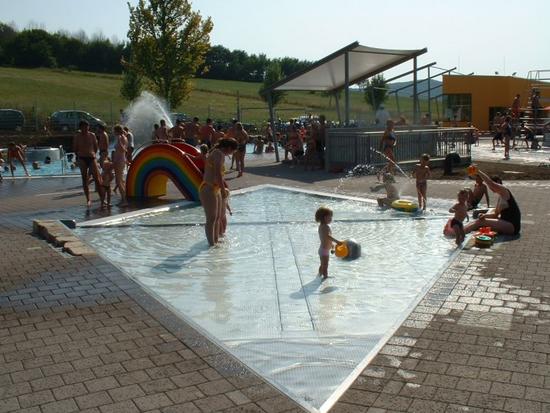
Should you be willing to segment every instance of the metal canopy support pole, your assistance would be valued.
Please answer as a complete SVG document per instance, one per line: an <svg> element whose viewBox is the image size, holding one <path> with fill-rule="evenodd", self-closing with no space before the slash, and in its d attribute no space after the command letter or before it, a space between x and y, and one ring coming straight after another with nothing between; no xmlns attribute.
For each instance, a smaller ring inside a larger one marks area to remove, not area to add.
<svg viewBox="0 0 550 413"><path fill-rule="evenodd" d="M374 123L377 124L378 124L378 120L376 116L376 114L378 107L375 96L374 91L374 87L371 81L370 86L370 92L373 109L374 115Z"/></svg>
<svg viewBox="0 0 550 413"><path fill-rule="evenodd" d="M335 90L334 94L336 106L337 113L339 125L341 125L342 120L341 117L341 111L339 97L339 92Z"/></svg>
<svg viewBox="0 0 550 413"><path fill-rule="evenodd" d="M429 66L427 70L428 78L428 108L429 120L431 124L432 115L431 110L431 85L430 72L430 68Z"/></svg>
<svg viewBox="0 0 550 413"><path fill-rule="evenodd" d="M345 54L345 86L344 84L345 90L345 125L349 127L349 118L350 104L349 83L349 54L347 51Z"/></svg>
<svg viewBox="0 0 550 413"><path fill-rule="evenodd" d="M237 92L237 102L236 117L237 121L241 121L241 116L240 99L240 93L238 89Z"/></svg>
<svg viewBox="0 0 550 413"><path fill-rule="evenodd" d="M275 116L272 98L272 92L270 91L268 95L268 102L270 118L273 140L275 151L276 162L280 162L279 155L278 144L276 136L277 136L276 124L275 120Z"/></svg>
<svg viewBox="0 0 550 413"><path fill-rule="evenodd" d="M397 92L395 92L396 104L397 110L400 115L401 113L399 101L399 97Z"/></svg>
<svg viewBox="0 0 550 413"><path fill-rule="evenodd" d="M413 59L413 114L414 124L418 124L419 121L418 116L418 106L417 73L417 59L415 56Z"/></svg>

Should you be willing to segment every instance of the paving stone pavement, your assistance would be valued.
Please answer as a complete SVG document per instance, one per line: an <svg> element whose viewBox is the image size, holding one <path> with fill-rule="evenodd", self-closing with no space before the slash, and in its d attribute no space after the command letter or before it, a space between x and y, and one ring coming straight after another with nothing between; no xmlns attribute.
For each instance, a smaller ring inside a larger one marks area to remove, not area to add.
<svg viewBox="0 0 550 413"><path fill-rule="evenodd" d="M33 217L84 220L105 214L100 211L85 212L78 178L3 181L0 190L0 411L49 412L298 412L302 409L188 326L97 255L72 258L30 234ZM531 412L550 413L550 296L548 248L548 182L512 184L511 188L522 209L524 220L521 238L496 244L492 249L462 251L380 352L330 412L348 412ZM306 173L280 165L257 164L241 179L229 181L232 189L266 182L331 191L338 187L340 192L369 196L370 178L346 182L321 172ZM430 182L429 196L451 199L463 182Z"/></svg>

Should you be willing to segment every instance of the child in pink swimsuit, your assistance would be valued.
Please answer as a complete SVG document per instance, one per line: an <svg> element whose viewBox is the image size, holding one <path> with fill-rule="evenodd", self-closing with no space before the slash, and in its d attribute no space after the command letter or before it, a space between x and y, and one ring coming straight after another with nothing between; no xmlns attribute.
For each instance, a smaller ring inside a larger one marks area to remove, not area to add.
<svg viewBox="0 0 550 413"><path fill-rule="evenodd" d="M324 280L328 278L328 267L330 255L334 243L339 244L342 242L332 237L331 229L329 225L332 221L333 213L331 209L324 207L320 207L315 214L315 219L319 224L318 232L320 240L319 255L320 258L319 275Z"/></svg>

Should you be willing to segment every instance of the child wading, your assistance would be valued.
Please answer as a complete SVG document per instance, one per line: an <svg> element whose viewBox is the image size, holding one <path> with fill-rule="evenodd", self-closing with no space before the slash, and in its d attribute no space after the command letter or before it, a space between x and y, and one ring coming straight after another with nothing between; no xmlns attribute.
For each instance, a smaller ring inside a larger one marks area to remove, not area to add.
<svg viewBox="0 0 550 413"><path fill-rule="evenodd" d="M464 189L459 191L457 197L458 202L451 208L450 208L449 212L454 213L454 216L450 224L455 233L456 244L459 245L463 242L465 238L465 234L463 224L464 219L468 219L468 207L467 203L468 197L468 191Z"/></svg>
<svg viewBox="0 0 550 413"><path fill-rule="evenodd" d="M324 207L320 207L315 214L315 219L319 224L318 230L320 241L320 246L318 251L320 259L319 273L318 275L324 280L328 278L328 267L330 255L334 243L339 244L342 242L332 237L331 229L329 225L332 221L333 213L331 209Z"/></svg>
<svg viewBox="0 0 550 413"><path fill-rule="evenodd" d="M418 197L418 201L419 209L426 211L427 193L427 181L430 176L430 169L428 165L429 164L430 156L427 154L423 154L420 159L420 163L416 165L416 168L414 173L416 178L416 186Z"/></svg>

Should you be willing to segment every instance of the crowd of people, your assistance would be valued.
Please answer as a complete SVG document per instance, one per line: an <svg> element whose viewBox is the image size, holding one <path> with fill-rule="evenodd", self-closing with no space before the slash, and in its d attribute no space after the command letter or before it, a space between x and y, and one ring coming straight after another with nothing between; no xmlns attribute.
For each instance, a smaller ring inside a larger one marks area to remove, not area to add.
<svg viewBox="0 0 550 413"><path fill-rule="evenodd" d="M92 132L87 121L80 121L78 130L73 139L73 151L76 158L72 166L80 169L83 189L86 199L86 206L91 207L90 185L93 181L103 209L111 206L111 193L118 191L120 198L119 206L126 206L127 202L125 190L125 176L126 168L130 165L134 149L134 136L128 127L123 125L116 125L113 130L111 139L104 126L100 125ZM215 128L211 119L207 119L204 125L199 124L199 119L195 117L190 122L186 123L178 119L173 127L168 128L166 120L161 119L158 124L154 124L151 139L153 143L179 143L183 142L200 148L205 159L222 139L232 139L238 144L232 155L239 177L244 174L246 146L251 139L240 122L233 120L230 126L224 129L220 126ZM14 148L12 158L19 159Z"/></svg>
<svg viewBox="0 0 550 413"><path fill-rule="evenodd" d="M539 120L541 107L540 100L540 91L533 89L530 98L530 108L523 108L530 113L529 119L532 121L532 126L525 121L525 114L522 110L521 105L520 94L516 94L509 109L503 112L497 112L493 118L491 124L493 135L492 143L494 152L497 146L502 146L504 149L504 159L510 160L510 149L519 149L522 145L527 149L535 150L540 148L539 141L536 136L537 121Z"/></svg>
<svg viewBox="0 0 550 413"><path fill-rule="evenodd" d="M215 127L211 119L207 119L205 124L201 125L197 117L187 124L179 120L169 129L164 119L154 125L151 139L155 143L182 142L199 147L204 163L203 180L199 189L199 196L206 216L205 233L209 245L215 246L224 235L227 227L227 213L231 214L228 185L225 180L225 158L231 156L236 167L238 178L244 174L246 147L252 141L241 123L235 120L227 128ZM73 140L73 149L76 156L76 164L80 169L87 207L91 207L90 183L95 181L95 188L99 195L102 209L111 207L111 193L118 191L120 198L119 206L127 206L125 179L126 167L131 163L135 137L125 125L116 125L113 129L113 143L103 125L99 126L94 134L86 121L81 121ZM460 190L457 195L457 201L449 211L453 216L450 224L455 234L457 244L462 244L465 234L483 227L489 227L500 234L517 235L521 228L521 215L519 207L513 195L497 176L490 177L482 171L476 171L474 188ZM277 142L284 148L286 160L293 166L302 161L307 169L316 165L324 169L324 159L326 124L324 116L300 122L292 119L285 127L275 131L268 122L262 134L254 139L254 153L274 152ZM397 144L394 120L387 119L384 133L380 142L380 151L388 161L381 174L387 197L377 199L380 207L390 207L399 196L394 179L396 163L394 151ZM318 210L315 219L320 224L319 233L321 244L319 252L321 262L319 273L325 279L328 273L328 254L333 244L341 242L332 237L329 224L332 218L332 210ZM416 182L419 210L427 210L428 194L428 181L431 175L429 154L423 154L413 172ZM505 151L509 150L509 142L512 138L512 115L517 113L517 107L512 105L510 114L506 115L499 127L504 139ZM8 154L10 165L17 159L25 169L24 150L18 146L10 144ZM479 213L477 218L465 225L464 221L469 219L469 211L476 209L485 196L487 209ZM499 196L493 210L489 210L489 190Z"/></svg>
<svg viewBox="0 0 550 413"><path fill-rule="evenodd" d="M310 116L306 119L302 121L291 119L286 127L280 132L276 132L276 140L281 143L284 150L284 161L290 162L292 168L301 163L303 163L305 171L309 169L314 170L316 166L320 169L324 169L325 161L325 143L327 124L325 115L321 115L317 118ZM270 130L267 136L272 136L271 127L267 125Z"/></svg>
<svg viewBox="0 0 550 413"><path fill-rule="evenodd" d="M95 133L91 132L88 122L83 120L79 124L79 129L73 139L73 150L76 157L76 164L79 168L81 173L83 190L86 198L86 204L89 209L92 204L89 184L95 182L95 188L99 195L102 209L111 207L111 191L118 191L120 195L119 206L123 207L127 206L125 179L126 166L131 162L131 158L134 147L133 135L128 128L117 124L113 129L113 149L109 155L110 138L103 126L99 126ZM114 188L110 188L114 179L115 184Z"/></svg>

